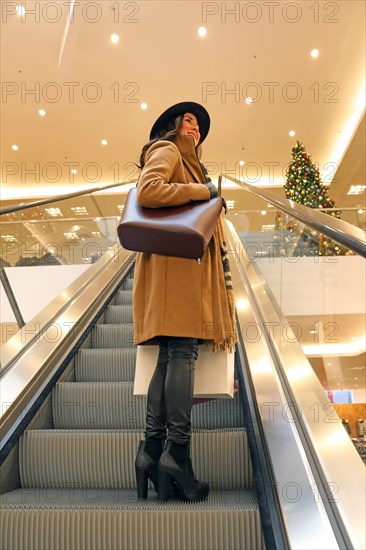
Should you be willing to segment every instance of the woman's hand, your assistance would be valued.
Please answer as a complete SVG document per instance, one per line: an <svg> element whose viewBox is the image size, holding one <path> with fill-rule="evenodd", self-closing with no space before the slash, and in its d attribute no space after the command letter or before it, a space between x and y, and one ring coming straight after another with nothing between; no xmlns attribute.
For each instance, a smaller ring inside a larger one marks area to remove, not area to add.
<svg viewBox="0 0 366 550"><path fill-rule="evenodd" d="M210 179L209 181L207 181L205 185L206 185L210 192L210 199L215 198L219 196L218 193L217 189L214 185ZM226 202L224 198L222 197L221 196L224 210L225 208L225 213L226 215L228 211Z"/></svg>
<svg viewBox="0 0 366 550"><path fill-rule="evenodd" d="M210 192L210 199L217 197L218 197L218 193L216 188L212 182L210 181L208 181L205 185L207 186Z"/></svg>

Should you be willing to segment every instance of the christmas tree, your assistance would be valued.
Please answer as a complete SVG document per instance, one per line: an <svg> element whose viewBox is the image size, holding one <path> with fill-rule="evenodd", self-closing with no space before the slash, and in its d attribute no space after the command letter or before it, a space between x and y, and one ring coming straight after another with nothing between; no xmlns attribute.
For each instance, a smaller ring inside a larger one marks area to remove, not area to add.
<svg viewBox="0 0 366 550"><path fill-rule="evenodd" d="M293 160L287 171L287 180L285 184L285 189L286 197L291 200L312 208L334 208L335 202L328 196L328 188L322 184L318 170L312 161L310 155L307 154L303 144L297 141L292 150L292 156ZM339 214L333 210L330 214L339 218Z"/></svg>
<svg viewBox="0 0 366 550"><path fill-rule="evenodd" d="M306 151L302 143L298 140L292 149L292 162L288 168L285 186L285 193L287 198L311 208L320 208L324 209L331 208L333 211L326 213L339 218L339 212L334 210L335 202L329 197L328 188L322 184L319 171ZM296 235L298 227L297 220L287 220L282 225L282 229L285 229L291 233L296 241L298 246L302 249L306 248L314 254L321 255L325 254L334 255L344 254L347 250L339 246L335 242L308 228L301 228L301 235Z"/></svg>

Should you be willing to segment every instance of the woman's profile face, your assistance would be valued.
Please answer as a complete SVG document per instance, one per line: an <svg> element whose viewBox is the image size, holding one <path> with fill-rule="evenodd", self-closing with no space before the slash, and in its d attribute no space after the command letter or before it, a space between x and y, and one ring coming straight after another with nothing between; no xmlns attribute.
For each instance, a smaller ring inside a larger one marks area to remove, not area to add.
<svg viewBox="0 0 366 550"><path fill-rule="evenodd" d="M189 113L185 113L178 131L180 135L192 135L194 139L195 146L197 146L200 140L199 126L196 118L193 114Z"/></svg>

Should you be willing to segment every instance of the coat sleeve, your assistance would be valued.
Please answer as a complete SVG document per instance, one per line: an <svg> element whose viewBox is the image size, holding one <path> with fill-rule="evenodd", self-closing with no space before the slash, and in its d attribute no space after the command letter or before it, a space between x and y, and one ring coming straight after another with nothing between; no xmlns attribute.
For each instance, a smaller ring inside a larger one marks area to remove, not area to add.
<svg viewBox="0 0 366 550"><path fill-rule="evenodd" d="M211 199L209 190L205 185L198 183L187 183L171 181L181 156L177 147L172 143L168 141L158 141L150 147L146 155L145 164L141 172L137 188L137 198L140 205L144 207L152 208L156 208L164 206L176 206L188 203L191 201Z"/></svg>

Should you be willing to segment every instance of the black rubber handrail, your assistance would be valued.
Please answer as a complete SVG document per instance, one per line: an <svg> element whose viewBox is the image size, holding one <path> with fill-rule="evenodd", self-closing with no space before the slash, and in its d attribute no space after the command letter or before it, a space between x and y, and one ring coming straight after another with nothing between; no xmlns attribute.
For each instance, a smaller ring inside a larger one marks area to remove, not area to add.
<svg viewBox="0 0 366 550"><path fill-rule="evenodd" d="M329 215L324 215L324 209L320 212L316 209L312 209L308 207L287 199L282 199L270 191L260 189L238 179L224 175L226 179L237 184L243 189L263 199L277 207L280 210L284 211L313 229L328 236L334 240L365 258L366 256L366 236L363 230L349 223Z"/></svg>
<svg viewBox="0 0 366 550"><path fill-rule="evenodd" d="M93 188L81 191L52 197L47 199L43 199L29 203L14 205L8 207L4 207L0 208L0 215L2 215L18 211L40 206L53 203L80 196L90 194L112 188L130 184L137 182L135 181L124 182L116 183L101 187Z"/></svg>

